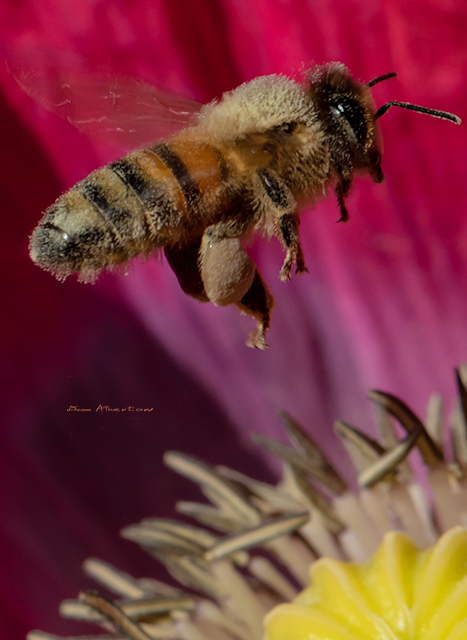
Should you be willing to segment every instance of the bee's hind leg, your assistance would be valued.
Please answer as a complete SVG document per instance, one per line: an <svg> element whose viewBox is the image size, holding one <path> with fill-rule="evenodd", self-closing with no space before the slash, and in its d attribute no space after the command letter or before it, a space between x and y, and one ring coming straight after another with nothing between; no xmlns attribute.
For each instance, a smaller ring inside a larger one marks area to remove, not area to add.
<svg viewBox="0 0 467 640"><path fill-rule="evenodd" d="M234 303L242 312L255 318L257 322L257 327L247 340L247 345L255 348L264 349L268 346L266 342L266 334L270 324L270 316L275 300L269 292L260 275L254 262L241 245L240 236L246 230L240 220L231 220L226 222L221 222L206 229L201 244L199 255L200 272L206 294L211 301L218 306L225 306Z"/></svg>
<svg viewBox="0 0 467 640"><path fill-rule="evenodd" d="M241 245L239 238L224 238L212 241L212 234L206 236L209 242L198 240L183 246L165 247L164 251L167 259L185 293L203 302L211 301L219 307L234 303L242 312L255 318L257 322L257 327L248 338L247 345L255 348L264 349L268 346L266 342L266 333L270 325L270 315L274 305L274 301L257 270L256 266Z"/></svg>
<svg viewBox="0 0 467 640"><path fill-rule="evenodd" d="M202 302L209 302L209 298L206 293L199 268L199 253L201 242L201 237L189 244L181 246L165 246L164 251L165 255L170 266L174 272L184 293Z"/></svg>
<svg viewBox="0 0 467 640"><path fill-rule="evenodd" d="M274 299L262 279L257 269L251 287L243 297L236 305L242 312L255 318L257 322L255 330L250 334L246 343L248 347L257 348L263 350L268 347L266 340L266 334L270 326L270 319L272 310L274 306Z"/></svg>

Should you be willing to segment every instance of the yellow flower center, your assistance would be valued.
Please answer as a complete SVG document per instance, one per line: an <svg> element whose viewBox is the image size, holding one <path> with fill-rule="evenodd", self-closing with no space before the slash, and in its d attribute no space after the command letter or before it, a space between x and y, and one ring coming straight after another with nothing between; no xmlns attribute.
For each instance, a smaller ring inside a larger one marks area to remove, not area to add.
<svg viewBox="0 0 467 640"><path fill-rule="evenodd" d="M272 610L265 618L266 640L467 640L467 529L457 527L444 534L432 548L420 551L405 534L394 532L387 534L375 555L365 564L350 563L324 558L313 564L310 571L311 585L299 594L292 603L280 605Z"/></svg>

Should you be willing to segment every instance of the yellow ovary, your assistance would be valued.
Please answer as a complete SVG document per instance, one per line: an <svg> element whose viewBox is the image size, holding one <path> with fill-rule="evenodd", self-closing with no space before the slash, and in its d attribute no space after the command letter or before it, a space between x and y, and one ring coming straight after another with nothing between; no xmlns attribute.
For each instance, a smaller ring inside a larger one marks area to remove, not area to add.
<svg viewBox="0 0 467 640"><path fill-rule="evenodd" d="M434 547L420 551L405 534L394 532L387 534L375 555L365 564L347 563L325 558L313 564L310 571L311 585L299 594L292 603L279 605L265 617L265 640L427 640L460 640L467 637L467 529L456 527L442 536Z"/></svg>

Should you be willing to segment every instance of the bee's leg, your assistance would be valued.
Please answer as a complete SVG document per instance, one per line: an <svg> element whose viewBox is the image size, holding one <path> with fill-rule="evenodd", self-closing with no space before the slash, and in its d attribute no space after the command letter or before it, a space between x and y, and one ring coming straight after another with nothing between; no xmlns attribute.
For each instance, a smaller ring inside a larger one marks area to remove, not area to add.
<svg viewBox="0 0 467 640"><path fill-rule="evenodd" d="M164 252L171 268L174 272L184 293L203 302L210 302L205 290L199 268L198 259L201 242L200 238L189 245L179 246L165 246Z"/></svg>
<svg viewBox="0 0 467 640"><path fill-rule="evenodd" d="M199 256L199 266L204 289L208 297L215 305L222 306L239 302L252 285L256 268L254 263L240 243L240 238L245 232L248 224L240 219L229 219L207 228L202 238Z"/></svg>
<svg viewBox="0 0 467 640"><path fill-rule="evenodd" d="M279 278L283 281L290 280L292 267L296 262L296 273L300 273L308 271L306 267L299 236L299 218L295 215L285 213L279 219L279 230L282 241L287 250L286 257L279 273Z"/></svg>
<svg viewBox="0 0 467 640"><path fill-rule="evenodd" d="M335 189L335 193L337 198L340 211L340 218L337 222L347 222L349 218L348 212L345 204L345 200L349 193L352 185L351 177L341 174L340 174L338 178L337 183Z"/></svg>
<svg viewBox="0 0 467 640"><path fill-rule="evenodd" d="M257 170L255 184L257 197L259 197L266 221L273 220L274 230L286 250L286 256L279 274L280 280L289 280L294 262L297 266L296 272L306 271L304 258L299 236L299 216L295 213L296 203L290 190L277 173L267 167Z"/></svg>
<svg viewBox="0 0 467 640"><path fill-rule="evenodd" d="M257 327L249 337L246 345L264 350L267 346L266 333L270 325L270 315L274 304L274 300L264 283L253 261L241 245L240 238L246 231L249 225L249 219L243 221L239 218L221 222L207 228L202 240L199 259L201 275L206 293L213 303L220 306L235 304L242 312L255 318L257 322Z"/></svg>
<svg viewBox="0 0 467 640"><path fill-rule="evenodd" d="M256 328L250 335L246 343L248 347L263 349L267 348L266 335L270 325L270 320L271 312L274 306L274 300L256 268L252 285L244 296L236 305L242 312L255 318L257 322Z"/></svg>
<svg viewBox="0 0 467 640"><path fill-rule="evenodd" d="M252 285L254 279L256 267L253 261L242 247L238 238L225 238L215 241L208 241L201 251L201 276L207 296L216 306L226 306L240 301Z"/></svg>

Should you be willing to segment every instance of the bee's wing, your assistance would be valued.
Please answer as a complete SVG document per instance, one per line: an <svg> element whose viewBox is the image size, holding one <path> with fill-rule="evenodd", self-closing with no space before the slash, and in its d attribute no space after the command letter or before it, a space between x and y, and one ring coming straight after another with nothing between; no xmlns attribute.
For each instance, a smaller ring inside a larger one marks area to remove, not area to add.
<svg viewBox="0 0 467 640"><path fill-rule="evenodd" d="M115 146L133 148L143 145L176 132L182 128L196 124L202 104L166 93L139 79L91 70L81 58L59 53L53 50L23 50L8 54L6 61L7 68L24 91L44 108L61 116L92 137L102 139Z"/></svg>

